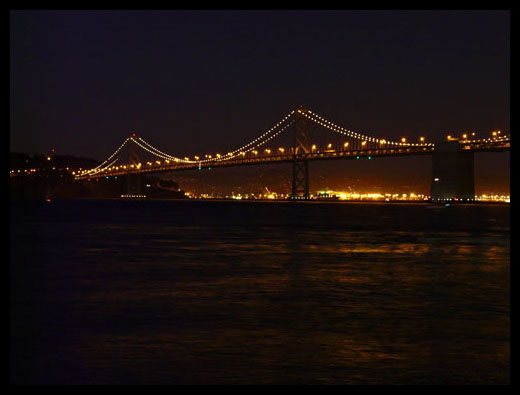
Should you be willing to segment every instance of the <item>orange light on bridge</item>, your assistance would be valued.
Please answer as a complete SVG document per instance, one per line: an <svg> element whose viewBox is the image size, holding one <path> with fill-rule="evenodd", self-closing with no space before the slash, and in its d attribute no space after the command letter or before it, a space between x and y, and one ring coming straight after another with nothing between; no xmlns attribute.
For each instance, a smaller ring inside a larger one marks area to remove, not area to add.
<svg viewBox="0 0 520 395"><path fill-rule="evenodd" d="M344 145L345 149L346 148L349 146L349 142L345 142Z"/></svg>
<svg viewBox="0 0 520 395"><path fill-rule="evenodd" d="M195 160L199 160L199 156L194 156Z"/></svg>
<svg viewBox="0 0 520 395"><path fill-rule="evenodd" d="M313 152L315 149L316 151L316 146L314 143L311 148Z"/></svg>
<svg viewBox="0 0 520 395"><path fill-rule="evenodd" d="M282 147L281 146L278 150L283 154L284 152L284 148Z"/></svg>
<svg viewBox="0 0 520 395"><path fill-rule="evenodd" d="M425 141L425 138L424 137L420 137L420 139L419 139L421 143Z"/></svg>
<svg viewBox="0 0 520 395"><path fill-rule="evenodd" d="M406 138L404 137L402 137L401 140L402 143L406 143Z"/></svg>
<svg viewBox="0 0 520 395"><path fill-rule="evenodd" d="M258 153L258 151L254 150L251 152L255 155L259 154Z"/></svg>
<svg viewBox="0 0 520 395"><path fill-rule="evenodd" d="M268 154L272 153L271 152L271 150L269 149L265 149L265 152Z"/></svg>
<svg viewBox="0 0 520 395"><path fill-rule="evenodd" d="M327 146L328 149L332 148L332 144L330 142Z"/></svg>
<svg viewBox="0 0 520 395"><path fill-rule="evenodd" d="M367 142L366 141L362 141L362 146L365 146Z"/></svg>

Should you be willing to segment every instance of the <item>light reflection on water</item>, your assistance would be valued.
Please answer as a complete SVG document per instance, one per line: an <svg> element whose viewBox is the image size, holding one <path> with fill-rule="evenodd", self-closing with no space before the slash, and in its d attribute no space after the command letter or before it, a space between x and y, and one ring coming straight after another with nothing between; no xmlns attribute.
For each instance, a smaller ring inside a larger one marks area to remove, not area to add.
<svg viewBox="0 0 520 395"><path fill-rule="evenodd" d="M11 207L12 380L39 383L120 383L127 384L258 383L358 384L379 383L509 383L509 207L465 206L443 211L427 210L424 205L298 204L273 203L72 201L46 205L19 203Z"/></svg>

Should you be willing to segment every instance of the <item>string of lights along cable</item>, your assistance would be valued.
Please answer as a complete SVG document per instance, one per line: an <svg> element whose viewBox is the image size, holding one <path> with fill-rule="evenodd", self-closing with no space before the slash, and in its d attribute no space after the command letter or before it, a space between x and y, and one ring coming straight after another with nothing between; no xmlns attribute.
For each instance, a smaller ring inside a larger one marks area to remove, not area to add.
<svg viewBox="0 0 520 395"><path fill-rule="evenodd" d="M136 133L132 133L117 149L100 164L93 168L72 173L77 180L90 178L107 177L114 175L134 173L149 173L187 169L209 169L220 166L252 165L264 163L287 162L298 160L355 159L366 158L370 159L380 156L394 156L430 154L435 150L435 143L425 141L425 137L419 137L417 142L410 142L405 136L398 141L388 138L372 136L354 131L339 125L301 106L287 114L271 127L250 141L224 154L218 153L182 157L171 154L157 148ZM477 139L474 132L470 133L465 132L458 136L446 135L446 141L458 144L460 150L478 151L510 149L510 137L499 131L493 131L489 137ZM303 151L295 151L293 141L285 146L265 147L267 143L275 144L283 135L287 144L287 134L296 128L316 129L331 132L342 141L315 143L310 141ZM156 159L145 161L131 161L128 154L124 155L124 147L141 150Z"/></svg>

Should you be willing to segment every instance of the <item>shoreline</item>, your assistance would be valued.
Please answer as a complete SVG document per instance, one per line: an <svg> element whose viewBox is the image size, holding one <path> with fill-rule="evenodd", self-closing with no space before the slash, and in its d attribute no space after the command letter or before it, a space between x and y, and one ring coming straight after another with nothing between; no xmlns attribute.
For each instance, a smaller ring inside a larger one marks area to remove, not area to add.
<svg viewBox="0 0 520 395"><path fill-rule="evenodd" d="M376 201L370 200L334 200L316 199L300 200L278 199L244 199L222 198L197 198L175 199L147 197L141 198L123 198L119 197L107 198L76 197L72 198L63 198L57 197L50 200L52 201L71 201L75 200L80 201L157 201L166 202L164 201L180 202L222 202L245 203L288 203L299 204L303 203L310 204L386 204L393 205L397 204L431 205L442 207L447 203L451 206L473 206L492 205L509 206L511 202L491 201L468 202L460 201L452 201L439 203L428 201L404 200L387 201L381 200ZM10 202L23 201L41 201L45 202L46 198L24 198L10 197Z"/></svg>

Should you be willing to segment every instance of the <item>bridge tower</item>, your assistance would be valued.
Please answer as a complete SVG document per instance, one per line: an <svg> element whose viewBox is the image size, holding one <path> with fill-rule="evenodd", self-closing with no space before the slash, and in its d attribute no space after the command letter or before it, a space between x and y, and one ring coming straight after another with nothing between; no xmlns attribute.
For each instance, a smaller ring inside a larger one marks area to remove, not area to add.
<svg viewBox="0 0 520 395"><path fill-rule="evenodd" d="M298 198L309 199L309 167L307 159L298 158L298 155L310 153L310 146L307 134L308 126L308 122L304 116L297 111L296 110L295 121L293 128L293 146L292 150L293 156L292 191L291 198L293 199ZM298 110L305 111L305 109L301 106Z"/></svg>
<svg viewBox="0 0 520 395"><path fill-rule="evenodd" d="M435 143L435 149L432 158L432 170L431 193L432 201L436 201L449 199L466 200L473 200L475 196L474 173L474 156L473 152L465 152L460 150L458 141L446 141Z"/></svg>
<svg viewBox="0 0 520 395"><path fill-rule="evenodd" d="M140 158L139 151L137 145L134 143L129 145L128 154L128 166L129 172L127 175L127 195L141 195L141 174L132 174L130 171L132 165L136 166L140 162ZM131 140L136 134L132 134Z"/></svg>

